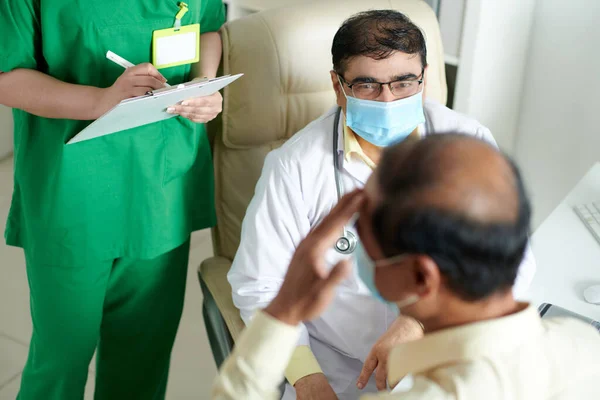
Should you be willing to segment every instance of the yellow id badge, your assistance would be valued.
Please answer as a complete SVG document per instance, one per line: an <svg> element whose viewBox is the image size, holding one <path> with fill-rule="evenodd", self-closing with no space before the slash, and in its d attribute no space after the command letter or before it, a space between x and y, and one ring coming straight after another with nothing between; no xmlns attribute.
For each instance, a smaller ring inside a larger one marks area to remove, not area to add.
<svg viewBox="0 0 600 400"><path fill-rule="evenodd" d="M152 43L153 65L158 69L171 67L198 62L200 58L200 52L199 48L200 42L200 24L193 24L191 25L182 26L179 28L175 27L164 29L154 31Z"/></svg>

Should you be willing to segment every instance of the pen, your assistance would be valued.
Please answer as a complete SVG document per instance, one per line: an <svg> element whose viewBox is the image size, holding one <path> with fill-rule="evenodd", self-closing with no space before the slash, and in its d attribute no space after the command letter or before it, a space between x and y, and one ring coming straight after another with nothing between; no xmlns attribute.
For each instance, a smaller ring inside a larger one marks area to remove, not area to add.
<svg viewBox="0 0 600 400"><path fill-rule="evenodd" d="M134 66L135 65L126 60L113 52L109 50L106 54L106 58L126 69ZM170 87L169 83L164 83L165 87Z"/></svg>

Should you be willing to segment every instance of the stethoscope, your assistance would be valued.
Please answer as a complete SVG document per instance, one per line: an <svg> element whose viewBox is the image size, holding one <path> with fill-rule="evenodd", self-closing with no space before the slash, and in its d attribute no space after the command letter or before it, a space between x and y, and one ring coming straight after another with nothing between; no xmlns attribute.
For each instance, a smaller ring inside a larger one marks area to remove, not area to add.
<svg viewBox="0 0 600 400"><path fill-rule="evenodd" d="M340 201L344 193L343 182L340 175L341 167L343 156L339 151L339 122L342 110L339 106L335 116L333 128L333 152L334 172L337 194L338 202ZM344 226L343 229L342 236L336 240L334 248L338 253L346 255L353 253L357 245L357 237Z"/></svg>

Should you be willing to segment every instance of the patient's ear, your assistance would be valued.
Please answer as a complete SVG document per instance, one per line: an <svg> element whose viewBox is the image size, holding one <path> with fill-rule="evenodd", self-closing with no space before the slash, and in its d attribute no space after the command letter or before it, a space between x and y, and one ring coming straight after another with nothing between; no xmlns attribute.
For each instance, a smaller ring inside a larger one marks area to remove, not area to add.
<svg viewBox="0 0 600 400"><path fill-rule="evenodd" d="M434 260L427 255L417 254L407 254L397 263L386 266L379 266L375 268L375 283L382 296L386 299L393 302L399 301L410 295L418 295L420 299L437 294L440 289L441 277L438 267Z"/></svg>
<svg viewBox="0 0 600 400"><path fill-rule="evenodd" d="M422 298L439 293L441 282L441 274L436 262L429 256L420 254L414 256L414 267L413 271L414 275L415 294Z"/></svg>

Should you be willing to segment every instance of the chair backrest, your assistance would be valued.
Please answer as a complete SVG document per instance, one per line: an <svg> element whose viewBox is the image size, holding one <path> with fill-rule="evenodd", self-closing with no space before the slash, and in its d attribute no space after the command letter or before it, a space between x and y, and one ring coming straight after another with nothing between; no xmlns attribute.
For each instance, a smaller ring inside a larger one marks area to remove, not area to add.
<svg viewBox="0 0 600 400"><path fill-rule="evenodd" d="M439 27L435 14L423 0L319 0L282 8L266 10L226 24L221 31L223 42L223 74L245 73L243 77L224 90L224 107L220 124L216 127L214 147L217 219L218 224L213 233L214 254L232 260L239 244L242 220L260 174L266 154L280 145L335 104L335 97L329 73L332 68L331 47L333 36L343 21L353 14L370 9L394 9L404 13L423 30L427 41L429 70L426 95L445 104L447 94L443 52Z"/></svg>

